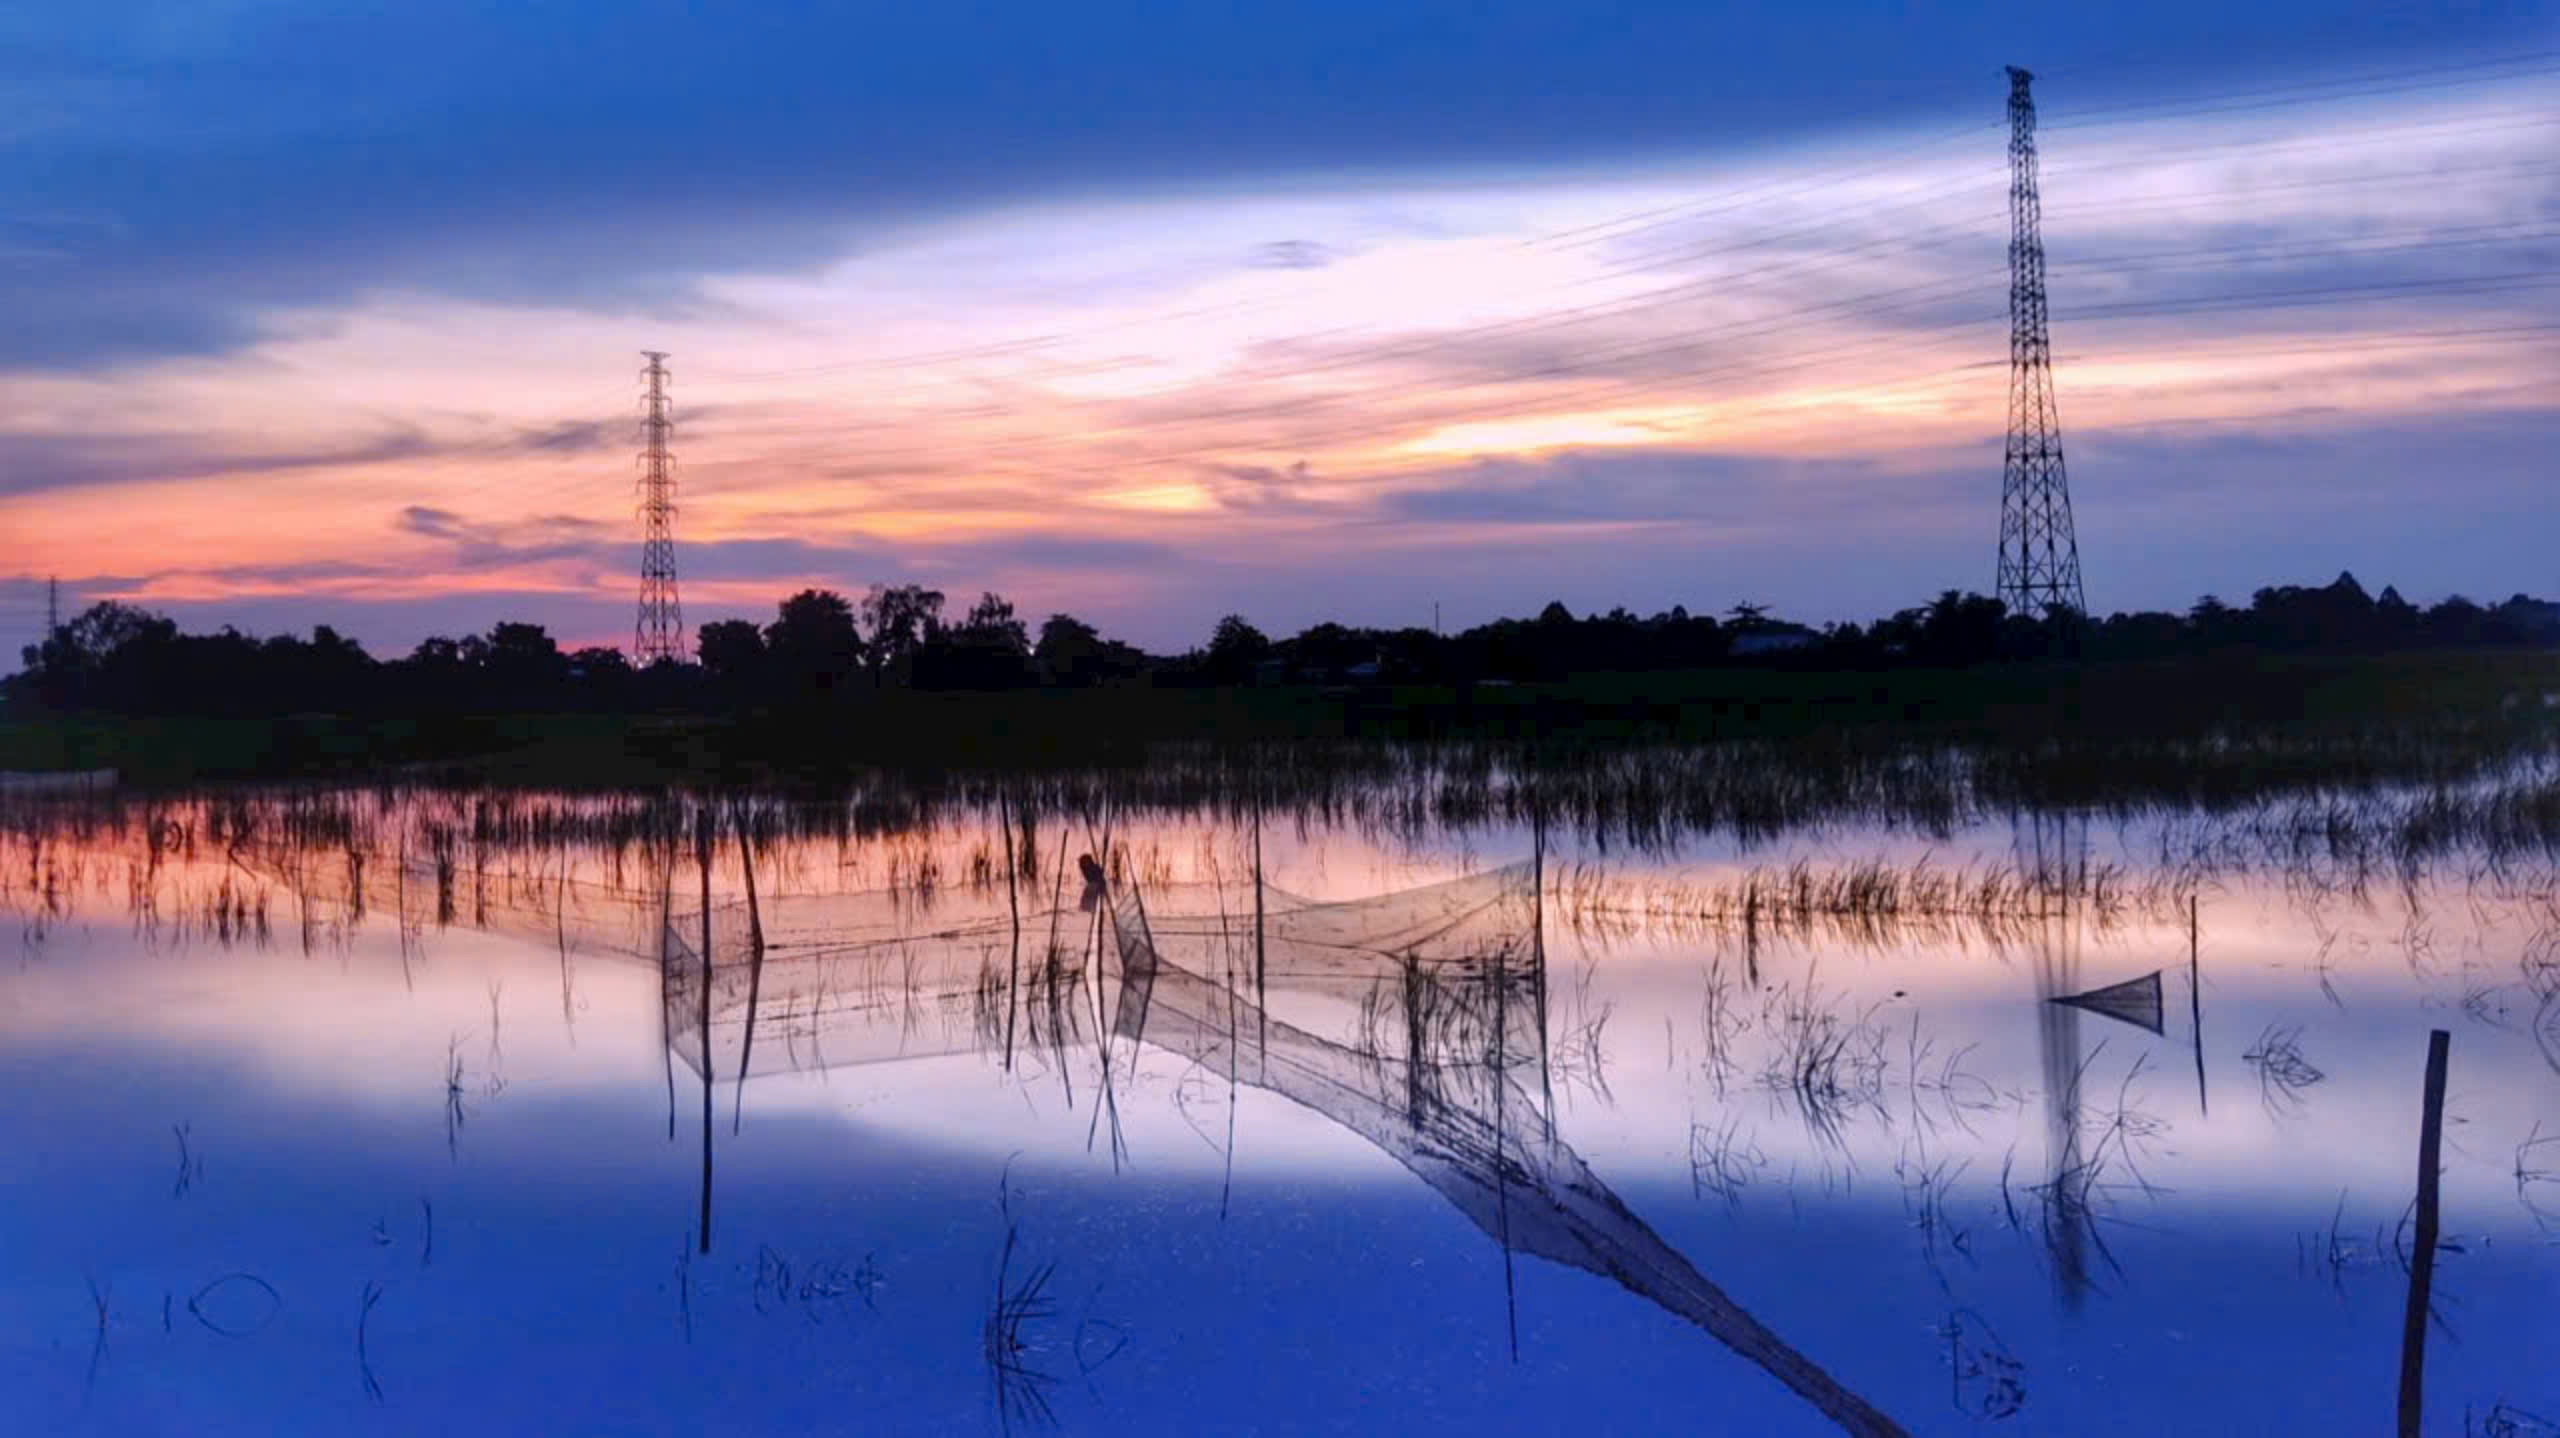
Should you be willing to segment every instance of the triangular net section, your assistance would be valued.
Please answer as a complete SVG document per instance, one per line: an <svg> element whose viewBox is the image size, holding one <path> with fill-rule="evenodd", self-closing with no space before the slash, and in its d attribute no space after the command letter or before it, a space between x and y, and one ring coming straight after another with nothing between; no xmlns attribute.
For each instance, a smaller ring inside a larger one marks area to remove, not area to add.
<svg viewBox="0 0 2560 1438"><path fill-rule="evenodd" d="M2156 970L2141 977L2078 993L2054 997L2047 1002L2089 1011L2144 1029L2156 1035L2164 1034L2164 1011L2161 974Z"/></svg>
<svg viewBox="0 0 2560 1438"><path fill-rule="evenodd" d="M1555 1132L1550 1110L1527 1080L1542 1071L1545 979L1535 870L1521 866L1379 898L1264 913L1257 953L1239 954L1234 924L1159 917L1137 892L1114 894L1110 913L1120 979L1111 1036L1164 1051L1299 1104L1358 1134L1416 1174L1505 1250L1526 1252L1610 1279L1687 1319L1764 1368L1853 1434L1899 1434L1902 1430L1751 1316L1635 1215ZM1275 1014L1292 1004L1322 1013L1356 995L1357 1019L1347 1036L1332 1036ZM1267 992L1253 991L1255 957Z"/></svg>

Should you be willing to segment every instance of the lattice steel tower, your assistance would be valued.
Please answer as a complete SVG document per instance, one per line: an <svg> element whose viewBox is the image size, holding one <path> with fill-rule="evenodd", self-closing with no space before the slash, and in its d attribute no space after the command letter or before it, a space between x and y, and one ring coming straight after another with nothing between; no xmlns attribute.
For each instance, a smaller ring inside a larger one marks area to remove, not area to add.
<svg viewBox="0 0 2560 1438"><path fill-rule="evenodd" d="M680 662L684 659L683 628L677 587L672 522L675 513L673 462L667 443L672 425L667 390L666 352L643 352L649 362L641 374L647 386L640 425L644 448L640 457L639 512L644 524L641 584L635 630L634 665L644 668L662 659Z"/></svg>
<svg viewBox="0 0 2560 1438"><path fill-rule="evenodd" d="M2058 606L2086 613L2053 387L2034 131L2035 115L2028 70L2011 66L2009 95L2012 235L2010 246L2011 373L2007 440L2004 464L1997 595L2015 613L2043 617Z"/></svg>

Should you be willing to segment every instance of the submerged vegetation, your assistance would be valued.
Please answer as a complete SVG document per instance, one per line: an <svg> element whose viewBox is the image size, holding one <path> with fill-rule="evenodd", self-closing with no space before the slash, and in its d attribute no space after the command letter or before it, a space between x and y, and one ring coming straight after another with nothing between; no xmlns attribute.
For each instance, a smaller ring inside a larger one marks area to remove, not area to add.
<svg viewBox="0 0 2560 1438"><path fill-rule="evenodd" d="M1144 766L1057 770L862 770L825 785L714 791L703 798L760 846L784 839L852 844L956 830L985 836L946 871L922 854L906 876L914 884L994 881L999 809L1027 828L1046 816L1090 826L1104 812L1140 819L1199 815L1347 829L1400 842L1542 826L1593 854L1663 852L1722 835L1746 845L1845 824L1938 840L2031 815L2065 815L2157 833L2156 868L2171 876L2266 869L2318 872L2349 886L2408 876L2450 859L2486 874L2560 859L2560 751L2544 743L2483 745L2464 753L2394 752L2259 740L2248 748L2265 781L2226 792L2182 778L2174 746L2155 755L2159 786L2119 748L2022 754L1842 740L1557 752L1478 744L1290 744L1235 750L1202 746L1163 748ZM219 853L257 844L340 852L352 864L405 852L432 856L438 904L458 903L453 865L576 847L620 857L666 847L690 827L696 791L664 787L583 793L484 787L463 776L411 771L335 788L288 784L163 792L144 787L64 795L0 794L0 830L127 837L159 854ZM1764 876L1756 903L1797 913L1990 914L2016 906L2015 874L1873 870L1815 875ZM2099 872L2088 884L2138 906L2150 882ZM223 922L263 926L270 919L244 896ZM1616 901L1595 892L1584 906L1597 913ZM1025 878L1047 860L1025 848Z"/></svg>

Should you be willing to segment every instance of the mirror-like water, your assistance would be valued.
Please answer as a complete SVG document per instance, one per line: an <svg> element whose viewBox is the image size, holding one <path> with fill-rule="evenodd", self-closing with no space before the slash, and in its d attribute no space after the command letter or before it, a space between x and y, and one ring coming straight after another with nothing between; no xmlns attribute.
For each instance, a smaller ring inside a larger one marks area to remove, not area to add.
<svg viewBox="0 0 2560 1438"><path fill-rule="evenodd" d="M2089 818L1952 816L1681 841L1495 807L1473 812L1084 810L993 791L924 815L857 823L796 809L362 793L15 809L0 834L10 962L0 978L1 1115L0 1388L37 1431L78 1433L1127 1431L1938 1432L2384 1431L2400 1380L2428 1033L2451 1034L2426 1380L2428 1432L2536 1432L2560 1400L2560 904L2548 853L2498 839L2496 795Z"/></svg>

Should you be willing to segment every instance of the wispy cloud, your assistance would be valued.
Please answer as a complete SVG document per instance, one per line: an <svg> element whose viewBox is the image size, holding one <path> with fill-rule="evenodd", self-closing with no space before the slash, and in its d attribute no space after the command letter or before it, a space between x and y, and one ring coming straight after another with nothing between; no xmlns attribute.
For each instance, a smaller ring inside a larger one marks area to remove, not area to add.
<svg viewBox="0 0 2560 1438"><path fill-rule="evenodd" d="M1848 613L1950 585L1981 586L2006 399L2005 158L1996 122L1813 153L1152 190L935 215L895 230L837 228L786 265L707 250L653 277L673 306L622 310L573 290L460 297L438 281L259 300L240 310L258 338L220 353L0 376L0 523L35 564L93 576L153 576L133 589L175 603L393 600L451 584L590 614L627 604L635 551L629 466L637 349L675 351L680 555L691 618L720 605L761 612L785 586L914 580L1117 617L1150 643L1193 642L1194 611L1261 600L1275 620L1479 593L1495 608L1618 584L1713 608L1722 584L1792 607ZM2304 525L2265 499L2318 508L2343 492L2427 504L2452 466L2469 504L2496 507L2535 482L2514 456L2558 435L2556 114L2536 82L2521 81L2321 107L2049 117L2046 209L2063 423L2100 603L2183 603L2199 574L2135 536L2168 494L2234 566L2251 534L2270 549L2445 544L2413 565L2457 583L2452 513L2395 526L2374 506ZM172 569L172 533L224 562ZM2425 433L2429 448L2358 439Z"/></svg>

